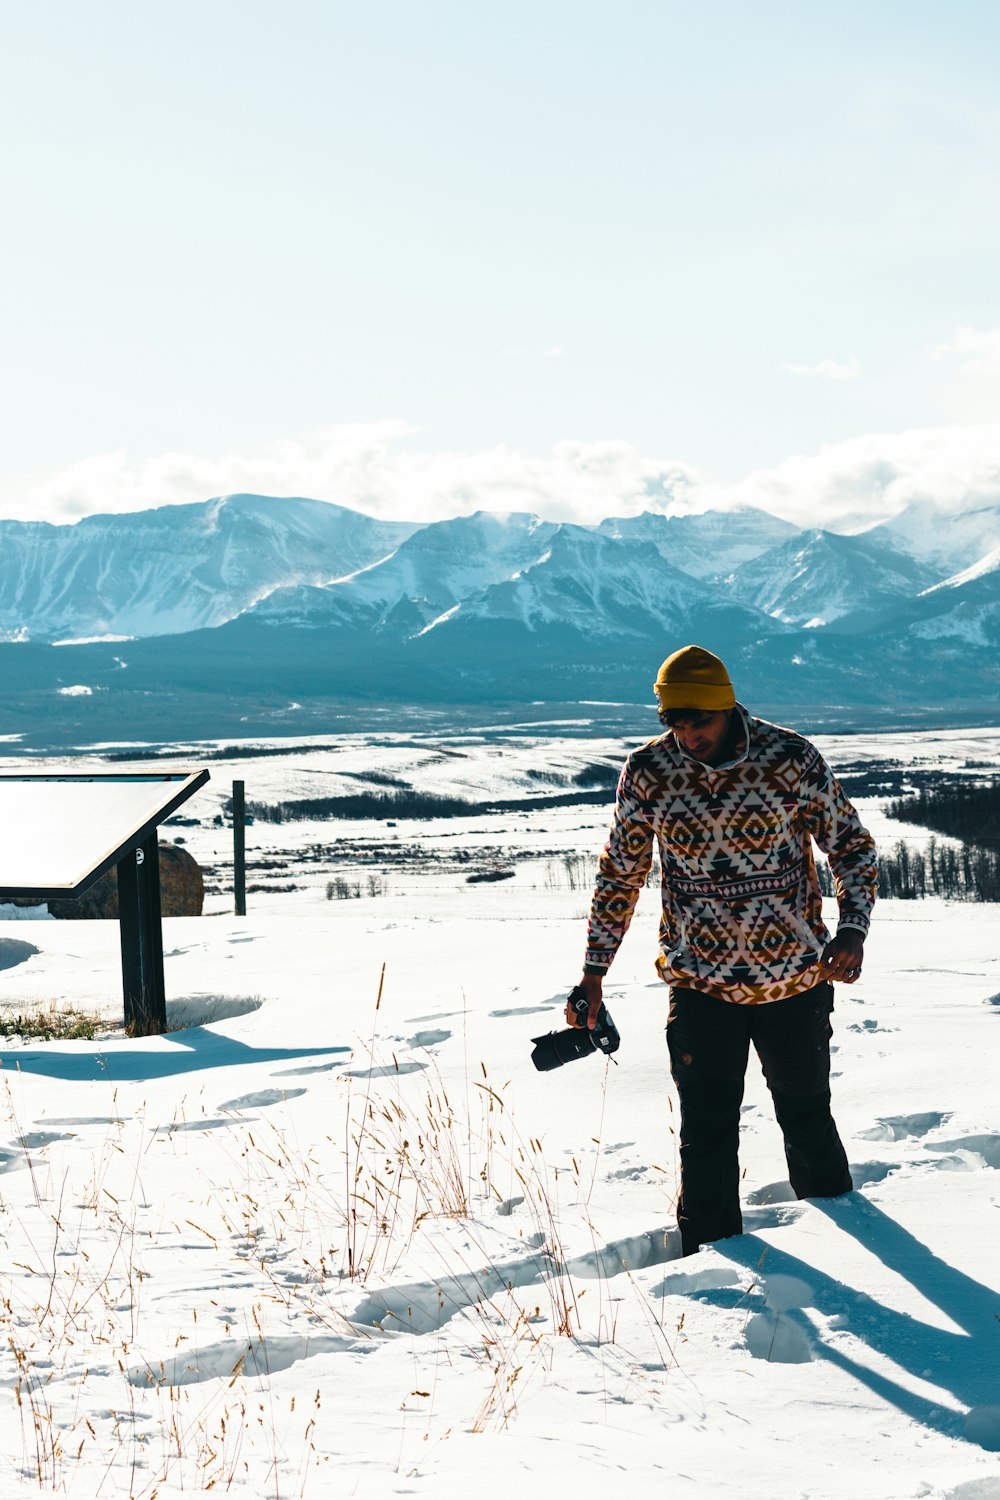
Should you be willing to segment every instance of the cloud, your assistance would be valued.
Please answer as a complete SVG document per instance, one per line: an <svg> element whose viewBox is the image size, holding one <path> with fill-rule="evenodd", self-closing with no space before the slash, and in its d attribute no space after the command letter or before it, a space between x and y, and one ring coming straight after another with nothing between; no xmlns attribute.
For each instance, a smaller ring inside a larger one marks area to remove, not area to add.
<svg viewBox="0 0 1000 1500"><path fill-rule="evenodd" d="M339 426L270 444L260 452L212 457L175 453L133 462L124 451L85 459L9 501L6 515L66 523L96 512L124 512L242 492L321 498L388 519L437 520L478 510L535 512L553 520L592 524L607 516L626 516L649 510L670 514L754 505L803 526L852 531L892 516L917 501L955 512L1000 505L1000 422L869 435L830 445L812 454L794 456L727 486L708 483L681 461L650 457L626 441L563 441L545 455L531 455L504 445L472 452L420 450L417 430L404 422L386 421L356 426Z"/></svg>
<svg viewBox="0 0 1000 1500"><path fill-rule="evenodd" d="M400 446L418 430L402 422L386 421L358 426L340 426L273 443L257 454L228 454L217 458L175 453L135 461L124 450L84 459L10 500L3 509L7 516L67 523L93 513L118 513L245 492L324 499L388 519L430 520L465 514L477 509L534 511L556 520L592 523L608 514L629 515L645 510L684 509L698 482L694 471L681 463L650 458L625 441L559 443L547 456L532 456L503 445L470 453L415 451Z"/></svg>
<svg viewBox="0 0 1000 1500"><path fill-rule="evenodd" d="M943 511L954 513L1000 505L1000 421L985 424L909 430L898 434L874 434L823 447L816 454L793 456L769 470L757 471L741 482L723 489L702 487L694 498L697 505L755 505L803 526L852 531L896 515L911 504L929 502Z"/></svg>
<svg viewBox="0 0 1000 1500"><path fill-rule="evenodd" d="M989 330L980 330L967 326L960 326L955 331L954 337L950 343L936 346L933 352L936 358L956 356L965 372L976 375L1000 376L1000 328Z"/></svg>
<svg viewBox="0 0 1000 1500"><path fill-rule="evenodd" d="M862 373L862 366L859 359L853 355L846 361L841 361L831 358L825 358L812 365L793 363L784 363L780 369L797 376L814 377L835 381L858 379Z"/></svg>

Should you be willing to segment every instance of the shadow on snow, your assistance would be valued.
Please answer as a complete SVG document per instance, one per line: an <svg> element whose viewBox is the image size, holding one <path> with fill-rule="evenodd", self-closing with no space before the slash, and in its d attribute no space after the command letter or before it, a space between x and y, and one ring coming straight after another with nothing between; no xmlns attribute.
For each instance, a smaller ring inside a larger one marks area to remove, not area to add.
<svg viewBox="0 0 1000 1500"><path fill-rule="evenodd" d="M116 1083L145 1081L220 1067L277 1063L331 1055L351 1056L352 1047L255 1047L197 1026L156 1038L63 1048L48 1043L42 1048L26 1048L0 1052L0 1067L68 1081L104 1080Z"/></svg>
<svg viewBox="0 0 1000 1500"><path fill-rule="evenodd" d="M807 1358L821 1359L835 1365L905 1415L950 1438L961 1436L991 1451L1000 1450L1000 1413L997 1372L1000 1349L1000 1293L978 1282L939 1257L901 1225L868 1201L859 1214L859 1200L855 1195L841 1200L812 1200L812 1205L909 1283L957 1327L946 1331L885 1305L750 1233L717 1243L714 1249L762 1278L763 1286L773 1277L793 1279L809 1294L794 1307L784 1307L774 1315L797 1330L792 1339L780 1339L772 1356L766 1349L761 1357L800 1359L808 1346ZM947 1408L900 1383L889 1374L856 1361L839 1344L820 1338L814 1325L799 1308L810 1305L881 1357L914 1377L947 1392L968 1411L964 1414ZM705 1300L724 1302L726 1293L708 1291ZM782 1355L781 1345L794 1345L794 1352Z"/></svg>

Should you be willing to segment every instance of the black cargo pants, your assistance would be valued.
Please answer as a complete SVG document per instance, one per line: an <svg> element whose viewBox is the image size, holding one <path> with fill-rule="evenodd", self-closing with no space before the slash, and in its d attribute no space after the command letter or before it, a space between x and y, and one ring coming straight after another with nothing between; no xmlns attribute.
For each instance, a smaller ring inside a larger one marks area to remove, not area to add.
<svg viewBox="0 0 1000 1500"><path fill-rule="evenodd" d="M678 1203L678 1221L684 1255L693 1253L702 1244L742 1232L739 1192L738 1135L745 1074L751 1041L759 1057L783 1136L790 1183L798 1198L837 1196L853 1188L846 1155L831 1113L829 1088L832 986L826 983L784 1000L758 1005L733 1004L686 988L672 987L667 1029L672 1075L679 1094L681 1187Z"/></svg>

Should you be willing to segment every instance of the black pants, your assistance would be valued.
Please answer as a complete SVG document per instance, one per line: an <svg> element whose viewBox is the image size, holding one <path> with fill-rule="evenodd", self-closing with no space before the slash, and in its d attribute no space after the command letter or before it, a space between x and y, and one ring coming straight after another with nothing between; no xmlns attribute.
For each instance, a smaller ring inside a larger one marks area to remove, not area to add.
<svg viewBox="0 0 1000 1500"><path fill-rule="evenodd" d="M853 1188L846 1155L831 1114L829 1089L832 985L825 984L781 1001L757 1005L734 1004L685 988L672 988L667 1029L672 1075L679 1094L681 1185L677 1216L684 1254L692 1254L701 1244L743 1232L739 1193L738 1143L740 1114L750 1042L758 1054L783 1136L790 1183L798 1198L837 1196Z"/></svg>

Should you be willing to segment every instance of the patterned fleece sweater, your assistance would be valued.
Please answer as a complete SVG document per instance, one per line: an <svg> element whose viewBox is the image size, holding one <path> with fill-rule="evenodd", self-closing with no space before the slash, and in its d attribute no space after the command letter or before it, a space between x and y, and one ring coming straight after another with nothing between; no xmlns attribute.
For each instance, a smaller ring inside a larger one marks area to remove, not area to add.
<svg viewBox="0 0 1000 1500"><path fill-rule="evenodd" d="M821 983L819 961L830 934L824 924L812 840L826 853L835 880L841 927L867 932L877 889L876 845L815 745L794 732L752 717L738 704L742 735L733 760L714 768L690 757L669 732L629 755L621 773L611 834L600 862L590 915L586 964L591 971L608 968L621 942L651 866L654 838L658 846L661 867L662 911L657 969L665 981L745 1004L776 1001Z"/></svg>

